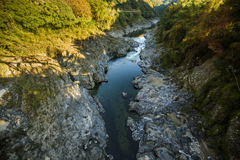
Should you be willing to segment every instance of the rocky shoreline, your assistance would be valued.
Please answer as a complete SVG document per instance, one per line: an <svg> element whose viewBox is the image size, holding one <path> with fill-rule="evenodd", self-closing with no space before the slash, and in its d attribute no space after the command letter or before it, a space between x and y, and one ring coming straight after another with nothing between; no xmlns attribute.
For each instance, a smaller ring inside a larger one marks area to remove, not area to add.
<svg viewBox="0 0 240 160"><path fill-rule="evenodd" d="M105 73L107 72L107 62L114 58L126 56L128 51L133 50L136 44L133 40L129 38L124 36L133 32L146 29L155 25L158 20L154 19L155 20L146 21L140 24L134 24L132 27L128 25L126 28L118 30L114 29L108 32L107 32L105 36L91 37L83 41L76 42L76 44L81 53L83 58L77 56L73 54L70 54L66 52L62 53L59 60L60 65L64 67L64 71L68 73L74 82L88 89L94 88L96 83L104 82L108 80Z"/></svg>
<svg viewBox="0 0 240 160"><path fill-rule="evenodd" d="M193 95L184 89L181 89L174 84L172 78L168 75L163 73L159 63L155 63L156 59L160 59L161 55L155 53L160 51L164 52L167 50L162 47L155 44L153 36L154 32L150 32L145 35L148 39L146 43L146 48L142 51L140 56L142 60L139 63L142 69L145 74L134 79L133 83L134 87L140 89L134 101L130 102L130 111L138 113L140 117L137 121L129 117L127 123L132 131L132 136L134 140L139 141L139 147L137 157L136 155L137 160L156 159L167 160L182 159L180 160L189 159L197 160L204 159L222 159L215 155L213 151L210 150L202 139L198 129L202 124L202 120L197 113L188 113L185 111L193 111L191 104L194 98Z"/></svg>
<svg viewBox="0 0 240 160"><path fill-rule="evenodd" d="M0 112L0 159L43 159L47 160L54 159L108 159L105 149L107 141L107 135L104 122L99 113L104 111L97 100L92 98L85 88L90 89L94 87L96 83L106 81L107 62L114 57L118 57L125 56L132 46L134 47L134 42L126 38L116 38L108 34L101 37L91 37L84 41L76 41L72 48L77 48L72 52L68 50L58 54L57 59L52 59L45 55L41 55L29 57L8 57L2 60L7 66L5 74L6 79L1 79L0 90L0 103L1 107ZM136 25L132 28L128 28L123 32L128 32L135 31L142 27ZM151 25L154 23L150 21L145 23Z"/></svg>

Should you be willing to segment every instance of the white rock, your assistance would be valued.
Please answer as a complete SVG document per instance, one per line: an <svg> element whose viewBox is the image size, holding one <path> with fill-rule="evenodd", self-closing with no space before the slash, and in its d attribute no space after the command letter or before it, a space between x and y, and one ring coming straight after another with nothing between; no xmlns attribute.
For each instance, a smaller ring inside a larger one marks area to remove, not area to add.
<svg viewBox="0 0 240 160"><path fill-rule="evenodd" d="M122 91L122 95L125 99L127 97L127 93L123 92Z"/></svg>
<svg viewBox="0 0 240 160"><path fill-rule="evenodd" d="M10 123L3 120L0 120L0 132L6 130L6 129L8 125Z"/></svg>
<svg viewBox="0 0 240 160"><path fill-rule="evenodd" d="M4 94L5 93L8 91L6 89L2 89L1 91L0 89L0 100Z"/></svg>
<svg viewBox="0 0 240 160"><path fill-rule="evenodd" d="M45 155L45 160L50 160L50 158L46 156Z"/></svg>

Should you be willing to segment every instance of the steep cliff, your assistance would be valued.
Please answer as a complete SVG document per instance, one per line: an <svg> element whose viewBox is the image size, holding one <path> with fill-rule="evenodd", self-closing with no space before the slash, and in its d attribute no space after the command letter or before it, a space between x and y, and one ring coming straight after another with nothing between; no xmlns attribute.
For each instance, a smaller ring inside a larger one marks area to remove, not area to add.
<svg viewBox="0 0 240 160"><path fill-rule="evenodd" d="M215 1L201 0L195 1L183 0L175 4L170 6L162 16L157 32L155 36L160 45L165 46L166 50L160 50L156 55L160 57L153 60L155 64L159 64L164 67L167 71L172 73L179 85L186 87L195 94L194 108L204 117L204 123L198 126L211 147L218 151L218 155L222 155L227 159L235 159L239 158L239 141L240 137L239 130L239 118L240 100L239 79L240 81L239 62L240 59L239 54L239 16L240 6L239 1L229 0L223 1L213 0Z"/></svg>
<svg viewBox="0 0 240 160"><path fill-rule="evenodd" d="M0 114L1 120L1 153L0 155L1 159L78 159L103 159L107 156L104 150L106 146L106 140L107 136L105 132L104 122L99 114L100 108L88 93L87 90L74 83L66 72L63 71L57 60L53 60L47 56L37 56L35 57L22 58L10 57L3 59L8 70L4 72L9 78L1 78L1 110Z"/></svg>
<svg viewBox="0 0 240 160"><path fill-rule="evenodd" d="M106 134L103 120L99 114L99 107L88 93L87 90L73 83L67 75L53 75L50 77L27 75L16 79L14 83L9 86L1 99L1 124L8 124L1 130L1 159L105 159L106 155L105 151L107 134Z"/></svg>

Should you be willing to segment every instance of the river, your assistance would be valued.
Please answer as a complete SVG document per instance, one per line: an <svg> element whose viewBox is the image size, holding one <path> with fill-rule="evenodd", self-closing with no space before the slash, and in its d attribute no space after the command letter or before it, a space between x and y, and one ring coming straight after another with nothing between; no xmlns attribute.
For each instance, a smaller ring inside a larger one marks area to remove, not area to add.
<svg viewBox="0 0 240 160"><path fill-rule="evenodd" d="M142 74L141 68L136 64L140 59L139 54L145 46L145 36L140 36L132 39L137 42L139 46L135 48L135 50L128 53L126 57L118 58L111 60L108 64L108 73L107 71L108 82L104 82L96 86L94 90L91 91L92 95L96 96L104 107L105 111L103 118L106 124L107 134L109 135L107 153L113 156L115 160L131 160L135 159L138 147L138 142L135 142L132 138L130 129L126 126L126 122L128 117L129 116L133 118L138 116L133 113L128 112L129 105L129 101L134 99L138 91L138 90L133 87L132 83L133 77L137 76ZM122 92L127 92L127 97L123 99Z"/></svg>

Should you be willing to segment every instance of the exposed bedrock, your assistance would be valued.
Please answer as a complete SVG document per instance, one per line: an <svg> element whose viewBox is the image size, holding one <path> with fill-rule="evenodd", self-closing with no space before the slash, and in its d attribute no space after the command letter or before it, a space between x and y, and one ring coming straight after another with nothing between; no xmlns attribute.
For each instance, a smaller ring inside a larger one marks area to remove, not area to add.
<svg viewBox="0 0 240 160"><path fill-rule="evenodd" d="M149 32L144 35L148 38L146 42L146 48L141 52L140 56L142 60L138 63L142 68L142 69L145 74L135 78L132 82L135 88L139 88L140 89L134 101L129 104L129 110L137 113L141 116L137 121L129 117L127 123L132 131L132 136L134 139L139 141L139 147L137 157L138 160L154 159L163 160L172 160L176 159L183 160L191 159L196 160L205 159L218 158L211 149L209 149L199 133L199 128L203 123L202 119L197 113L192 110L192 103L194 99L194 96L184 88L180 88L173 82L173 78L167 74L163 74L160 62L161 54L167 51L163 46L157 45L153 39L153 32Z"/></svg>

